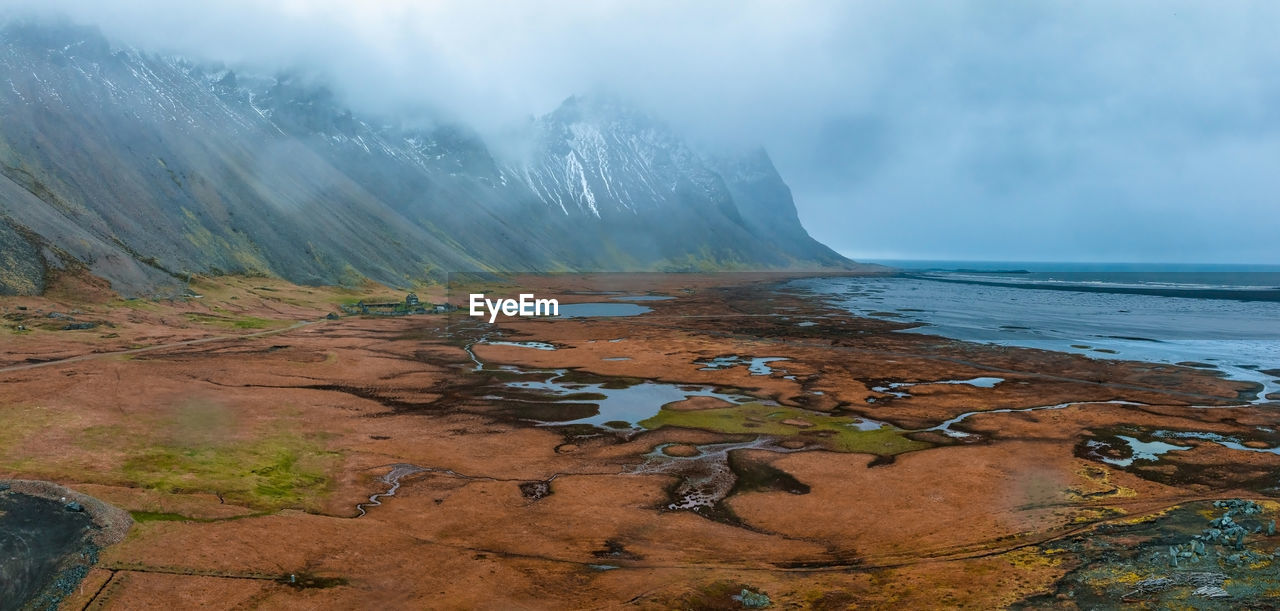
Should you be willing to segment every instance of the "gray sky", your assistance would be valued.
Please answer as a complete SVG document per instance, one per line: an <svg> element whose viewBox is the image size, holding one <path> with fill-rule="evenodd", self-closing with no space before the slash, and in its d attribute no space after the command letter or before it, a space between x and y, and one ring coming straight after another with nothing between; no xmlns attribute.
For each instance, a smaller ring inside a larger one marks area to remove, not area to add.
<svg viewBox="0 0 1280 611"><path fill-rule="evenodd" d="M558 1L354 2L350 0L225 0L199 3L170 0L0 0L0 6L50 6L133 45L273 68L302 67L327 79L353 106L379 112L428 109L495 134L531 115L548 112L569 94L604 90L628 97L700 140L767 147L795 194L802 221L816 238L854 258L941 258L1069 261L1280 262L1280 2L1078 1L929 2L879 1Z"/></svg>

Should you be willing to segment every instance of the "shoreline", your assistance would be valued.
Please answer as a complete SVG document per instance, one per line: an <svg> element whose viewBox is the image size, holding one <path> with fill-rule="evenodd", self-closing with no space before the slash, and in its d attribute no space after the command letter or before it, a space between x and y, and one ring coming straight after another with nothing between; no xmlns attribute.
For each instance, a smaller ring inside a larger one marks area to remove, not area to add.
<svg viewBox="0 0 1280 611"><path fill-rule="evenodd" d="M1051 351L1097 359L1197 368L1210 371L1223 378L1248 384L1252 388L1242 389L1240 399L1257 405L1280 401L1280 377L1268 373L1268 345L1280 345L1280 336L1255 339L1239 337L1211 338L1211 330L1178 330L1182 335L1165 337L1152 329L1143 337L1124 335L1099 335L1099 333L1127 333L1120 320L1099 324L1091 329L1080 328L1081 336L1075 340L1061 333L1063 322L1050 317L1001 319L1005 324L996 326L997 321L961 315L953 303L944 300L932 308L916 304L909 293L895 293L882 308L894 311L878 312L859 311L844 297L803 288L813 296L853 315L882 320L889 318L914 327L903 331L978 344ZM938 281L955 284L973 284L968 281L906 275L897 276L906 280ZM1253 352L1233 352L1223 347L1233 346L1237 341L1259 348ZM1053 303L1044 306L1055 318L1076 314L1067 310L1055 311ZM1026 285L1000 284L1002 288L1015 289L1009 299L1017 299L1018 289L1039 287ZM1115 307L1126 308L1133 304L1121 303ZM1112 293L1106 289L1086 293ZM1134 323L1150 324L1150 320L1138 320ZM975 308L984 307L985 303L974 303ZM1054 290L1070 291L1065 286Z"/></svg>
<svg viewBox="0 0 1280 611"><path fill-rule="evenodd" d="M1219 289L1203 288L1189 289L1124 286L1120 285L1094 286L1084 283L1062 284L1058 285L1045 283L1028 282L1024 283L949 277L941 275L906 271L899 271L896 275L903 278L980 286L1038 290L1115 294L1142 295L1175 298L1223 300L1250 302L1280 302L1280 288L1234 289Z"/></svg>

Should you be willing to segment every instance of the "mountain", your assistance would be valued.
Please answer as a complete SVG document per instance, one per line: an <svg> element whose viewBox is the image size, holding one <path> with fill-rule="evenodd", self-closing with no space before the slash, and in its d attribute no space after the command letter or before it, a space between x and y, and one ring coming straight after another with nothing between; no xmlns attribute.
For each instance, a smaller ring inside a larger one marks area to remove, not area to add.
<svg viewBox="0 0 1280 611"><path fill-rule="evenodd" d="M612 98L574 97L530 125L530 147L519 159L498 159L475 131L454 123L420 127L353 113L325 88L287 75L265 77L112 44L93 29L14 21L0 28L0 293L39 293L58 270L83 269L110 282L113 289L127 296L176 290L190 274L267 274L306 284L355 283L367 278L397 287L453 270L540 271L685 270L846 266L849 262L808 236L797 218L790 191L763 150L730 158L700 155L667 126Z"/></svg>

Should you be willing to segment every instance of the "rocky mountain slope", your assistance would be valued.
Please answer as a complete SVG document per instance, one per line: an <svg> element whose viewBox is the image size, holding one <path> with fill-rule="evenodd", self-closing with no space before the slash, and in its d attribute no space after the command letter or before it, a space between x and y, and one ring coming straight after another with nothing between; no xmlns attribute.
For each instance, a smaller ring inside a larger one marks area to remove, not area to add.
<svg viewBox="0 0 1280 611"><path fill-rule="evenodd" d="M124 294L144 294L178 287L189 274L273 274L301 284L354 283L366 278L397 286L451 271L680 270L844 266L849 262L810 238L798 221L790 192L763 151L729 159L700 156L666 126L614 100L574 98L532 124L533 152L519 160L497 160L480 137L464 126L407 127L353 114L324 89L286 76L258 77L111 44L95 31L77 27L11 23L0 27L0 293L38 293L58 269L85 268Z"/></svg>

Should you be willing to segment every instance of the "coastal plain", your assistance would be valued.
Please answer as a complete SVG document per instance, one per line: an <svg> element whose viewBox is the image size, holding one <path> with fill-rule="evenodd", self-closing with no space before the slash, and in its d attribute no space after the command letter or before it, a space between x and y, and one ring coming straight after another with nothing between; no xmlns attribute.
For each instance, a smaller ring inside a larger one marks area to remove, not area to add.
<svg viewBox="0 0 1280 611"><path fill-rule="evenodd" d="M133 523L122 541L99 548L82 581L59 596L68 609L229 608L741 608L766 603L776 608L1092 607L1124 604L1249 607L1278 596L1275 519L1280 510L1280 440L1272 410L1243 384L1195 367L1090 359L1080 355L960 342L903 330L906 323L857 317L787 286L780 274L632 274L617 277L539 276L487 288L516 294L513 285L569 303L633 303L636 315L501 319L491 325L458 311L414 316L338 316L342 303L404 297L381 287L342 289L302 287L264 278L217 278L194 283L198 298L122 301L99 287L69 286L43 297L0 298L0 477L55 482L130 513ZM1251 502L1240 542L1208 540L1204 529L1226 511L1214 501L1240 498ZM1222 599L1188 585L1188 571L1218 575ZM465 303L464 295L424 286L423 301Z"/></svg>

